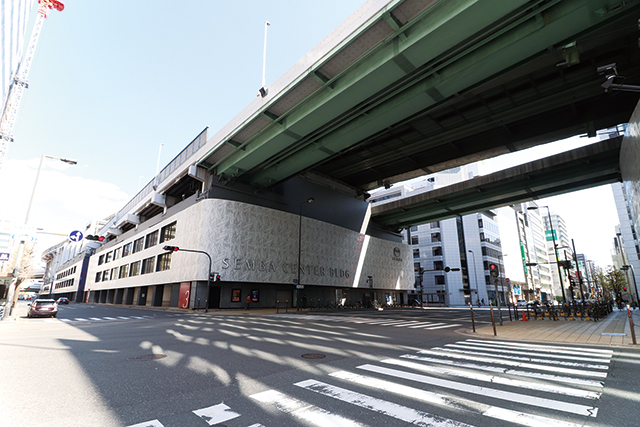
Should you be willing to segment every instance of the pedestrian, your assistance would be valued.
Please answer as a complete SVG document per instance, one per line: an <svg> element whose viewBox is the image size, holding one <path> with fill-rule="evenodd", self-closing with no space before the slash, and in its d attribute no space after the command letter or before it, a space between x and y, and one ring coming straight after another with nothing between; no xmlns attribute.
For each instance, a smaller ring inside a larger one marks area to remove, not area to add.
<svg viewBox="0 0 640 427"><path fill-rule="evenodd" d="M246 298L246 308L244 309L248 310L250 309L251 297L250 293Z"/></svg>

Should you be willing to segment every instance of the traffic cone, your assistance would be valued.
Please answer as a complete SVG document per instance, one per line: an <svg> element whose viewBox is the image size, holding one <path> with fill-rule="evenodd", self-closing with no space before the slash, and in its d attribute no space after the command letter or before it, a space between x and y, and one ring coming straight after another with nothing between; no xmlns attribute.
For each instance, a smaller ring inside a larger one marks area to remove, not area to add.
<svg viewBox="0 0 640 427"><path fill-rule="evenodd" d="M525 316L525 312L523 309L522 314L522 321L527 321L526 314Z"/></svg>

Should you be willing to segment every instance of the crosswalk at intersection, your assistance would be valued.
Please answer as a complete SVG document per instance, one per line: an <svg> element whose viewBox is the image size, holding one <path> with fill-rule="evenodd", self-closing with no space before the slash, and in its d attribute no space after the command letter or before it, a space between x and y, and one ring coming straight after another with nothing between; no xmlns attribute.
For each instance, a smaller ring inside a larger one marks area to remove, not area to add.
<svg viewBox="0 0 640 427"><path fill-rule="evenodd" d="M485 426L577 427L590 425L597 420L600 399L605 390L605 383L614 355L613 350L584 346L545 345L519 342L469 339L445 345L373 360L369 359L349 370L328 370L325 374L308 375L276 389L269 388L250 394L249 398L267 414L279 413L278 422L271 419L254 419L255 415L243 415L241 409L228 402L213 402L209 407L191 409L191 417L200 417L202 426L223 424L230 427L274 427L284 419L290 419L290 425L329 427L340 426L399 426L406 425L448 427ZM163 427L161 418L133 426ZM363 418L362 411L370 415Z"/></svg>

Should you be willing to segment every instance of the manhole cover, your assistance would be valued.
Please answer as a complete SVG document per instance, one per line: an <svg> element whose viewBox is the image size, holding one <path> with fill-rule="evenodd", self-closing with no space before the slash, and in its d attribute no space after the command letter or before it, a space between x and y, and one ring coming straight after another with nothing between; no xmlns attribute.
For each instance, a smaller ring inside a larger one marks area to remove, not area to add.
<svg viewBox="0 0 640 427"><path fill-rule="evenodd" d="M307 353L309 354L304 354L300 357L307 359L322 359L326 357L325 355L316 353Z"/></svg>
<svg viewBox="0 0 640 427"><path fill-rule="evenodd" d="M146 355L141 355L128 358L127 360L144 361L148 361L161 359L167 357L165 354L144 354Z"/></svg>

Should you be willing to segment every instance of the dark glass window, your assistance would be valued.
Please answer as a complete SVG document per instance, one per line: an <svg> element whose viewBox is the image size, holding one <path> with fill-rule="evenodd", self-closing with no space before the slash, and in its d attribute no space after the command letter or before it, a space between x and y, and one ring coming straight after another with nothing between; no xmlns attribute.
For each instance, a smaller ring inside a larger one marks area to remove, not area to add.
<svg viewBox="0 0 640 427"><path fill-rule="evenodd" d="M145 249L149 248L156 245L158 243L158 239L159 231L157 230L147 235L145 241Z"/></svg>
<svg viewBox="0 0 640 427"><path fill-rule="evenodd" d="M437 246L436 246L432 248L432 252L433 256L441 256L443 255L442 248L443 247Z"/></svg>
<svg viewBox="0 0 640 427"><path fill-rule="evenodd" d="M160 241L161 243L167 241L174 239L176 234L176 222L174 222L170 224L161 228Z"/></svg>
<svg viewBox="0 0 640 427"><path fill-rule="evenodd" d="M412 245L416 245L420 243L419 242L418 236L411 236L411 243Z"/></svg>
<svg viewBox="0 0 640 427"><path fill-rule="evenodd" d="M414 258L418 258L420 257L420 253L419 249L413 249L413 256Z"/></svg>
<svg viewBox="0 0 640 427"><path fill-rule="evenodd" d="M154 257L149 257L151 258L144 259L142 262L142 269L141 274L148 274L154 272L154 266L155 268L154 261Z"/></svg>
<svg viewBox="0 0 640 427"><path fill-rule="evenodd" d="M122 248L122 257L128 256L131 252L131 251L133 244L133 243L129 242L131 243L125 244Z"/></svg>
<svg viewBox="0 0 640 427"><path fill-rule="evenodd" d="M140 274L140 271L141 261L136 261L138 262L131 263L130 267L130 271L129 273L130 277L132 276L136 276Z"/></svg>
<svg viewBox="0 0 640 427"><path fill-rule="evenodd" d="M144 238L142 237L134 241L133 249L133 253L136 253L143 250L144 248Z"/></svg>
<svg viewBox="0 0 640 427"><path fill-rule="evenodd" d="M128 273L129 265L127 264L120 266L119 277L120 278L124 278L128 277Z"/></svg>
<svg viewBox="0 0 640 427"><path fill-rule="evenodd" d="M156 271L163 271L168 270L170 269L171 259L171 253L169 252L170 253L165 253L158 256L157 258L157 262Z"/></svg>

